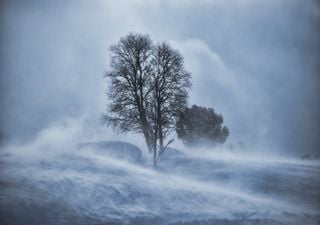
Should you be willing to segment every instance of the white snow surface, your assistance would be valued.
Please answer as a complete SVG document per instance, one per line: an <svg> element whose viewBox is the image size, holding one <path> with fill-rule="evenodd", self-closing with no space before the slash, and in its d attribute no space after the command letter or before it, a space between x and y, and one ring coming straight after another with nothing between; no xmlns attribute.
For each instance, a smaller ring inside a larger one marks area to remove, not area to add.
<svg viewBox="0 0 320 225"><path fill-rule="evenodd" d="M243 157L219 157L215 154L207 154L185 153L169 148L160 160L157 168L153 168L150 163L152 157L146 158L141 154L137 154L137 147L121 142L104 142L110 149L114 143L117 149L123 144L126 148L126 154L130 154L130 146L135 149L134 160L130 160L130 155L122 158L103 148L98 149L92 144L80 149L76 144L62 151L55 151L40 149L30 152L31 146L9 146L1 151L0 196L1 224L165 224L320 224L320 185L319 178L320 166L318 162L267 160L252 158L247 160ZM137 155L143 158L137 160Z"/></svg>

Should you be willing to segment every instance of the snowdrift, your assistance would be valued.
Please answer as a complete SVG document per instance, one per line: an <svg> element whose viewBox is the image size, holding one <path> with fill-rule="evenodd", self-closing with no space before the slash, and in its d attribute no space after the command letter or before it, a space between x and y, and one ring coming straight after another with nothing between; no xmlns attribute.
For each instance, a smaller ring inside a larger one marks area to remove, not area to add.
<svg viewBox="0 0 320 225"><path fill-rule="evenodd" d="M318 224L320 220L319 207L320 184L317 178L320 168L318 164L312 165L289 163L244 161L215 159L197 157L169 148L159 162L159 166L156 170L150 166L149 159L144 159L141 150L132 144L121 142L81 143L77 148L50 158L42 157L34 159L21 157L5 151L1 151L0 194L0 224L113 224L258 224Z"/></svg>

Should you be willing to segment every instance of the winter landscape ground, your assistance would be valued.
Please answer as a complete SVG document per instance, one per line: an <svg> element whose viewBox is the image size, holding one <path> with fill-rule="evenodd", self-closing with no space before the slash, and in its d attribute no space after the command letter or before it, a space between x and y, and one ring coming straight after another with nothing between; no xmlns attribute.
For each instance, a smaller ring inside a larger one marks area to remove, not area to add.
<svg viewBox="0 0 320 225"><path fill-rule="evenodd" d="M137 146L124 142L98 142L73 145L68 151L59 151L53 155L39 154L42 150L22 154L26 149L11 146L1 152L0 202L1 224L49 224L197 224L307 224L320 224L320 183L318 177L320 170L320 163L316 161L288 160L247 157L238 157L225 154L198 154L186 153L170 147L159 162L158 168L154 169L149 160Z"/></svg>

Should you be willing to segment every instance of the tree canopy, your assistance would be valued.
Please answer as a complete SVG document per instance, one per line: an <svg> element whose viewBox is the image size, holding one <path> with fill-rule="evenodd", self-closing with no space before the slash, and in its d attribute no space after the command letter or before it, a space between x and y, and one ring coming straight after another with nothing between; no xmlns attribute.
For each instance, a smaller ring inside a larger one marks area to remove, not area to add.
<svg viewBox="0 0 320 225"><path fill-rule="evenodd" d="M178 138L182 140L184 144L188 146L211 145L221 144L224 143L229 135L229 130L226 126L222 126L223 122L223 115L215 113L214 109L210 108L193 105L192 107L186 109L179 114L176 125L176 130Z"/></svg>
<svg viewBox="0 0 320 225"><path fill-rule="evenodd" d="M154 44L148 35L136 34L131 33L121 38L119 42L110 47L111 57L110 71L105 74L109 82L108 95L109 99L108 112L103 116L102 120L124 132L138 132L143 134L150 153L153 153L154 165L171 140L165 146L164 141L168 135L175 130L176 118L187 106L188 98L188 91L191 86L191 74L185 70L183 58L180 53L165 42Z"/></svg>

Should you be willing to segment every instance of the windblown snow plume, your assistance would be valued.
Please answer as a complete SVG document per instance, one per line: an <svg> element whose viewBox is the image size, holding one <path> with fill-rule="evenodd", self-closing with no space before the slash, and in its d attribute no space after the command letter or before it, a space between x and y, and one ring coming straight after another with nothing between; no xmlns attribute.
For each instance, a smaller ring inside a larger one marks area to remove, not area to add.
<svg viewBox="0 0 320 225"><path fill-rule="evenodd" d="M191 154L171 148L167 149L155 170L150 164L150 159L135 145L120 141L108 141L79 143L73 142L79 134L79 127L73 127L68 124L63 123L42 132L34 142L23 146L8 146L1 150L0 202L1 224L109 224L298 224L318 224L320 219L319 208L320 184L317 178L320 171L320 164L316 161L264 160L260 158L220 156L208 153L198 154Z"/></svg>

